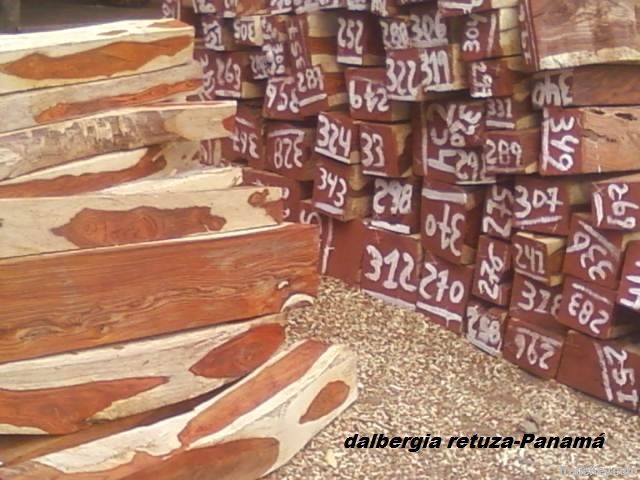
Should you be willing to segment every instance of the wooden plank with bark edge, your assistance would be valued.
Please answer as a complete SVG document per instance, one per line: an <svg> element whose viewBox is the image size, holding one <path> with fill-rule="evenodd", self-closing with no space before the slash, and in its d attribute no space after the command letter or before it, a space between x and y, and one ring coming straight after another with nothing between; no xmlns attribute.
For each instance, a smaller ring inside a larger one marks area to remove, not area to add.
<svg viewBox="0 0 640 480"><path fill-rule="evenodd" d="M362 291L389 304L400 306L415 311L417 298L417 288L420 277L420 267L422 260L422 251L419 235L403 235L378 229L374 227L368 227L365 236L365 244L362 259L362 276L360 284Z"/></svg>
<svg viewBox="0 0 640 480"><path fill-rule="evenodd" d="M540 125L540 119L538 114L532 109L531 102L531 92L528 88L517 92L511 96L486 99L486 125L487 129L521 129L537 127Z"/></svg>
<svg viewBox="0 0 640 480"><path fill-rule="evenodd" d="M538 72L533 75L532 102L534 107L540 109L553 106L560 107L635 105L640 104L640 94L635 86L640 69L639 65L608 65L590 65L574 68Z"/></svg>
<svg viewBox="0 0 640 480"><path fill-rule="evenodd" d="M188 63L193 56L194 28L175 19L157 19L153 20L131 20L46 32L16 35L5 38L0 46L0 94L127 76L164 69Z"/></svg>
<svg viewBox="0 0 640 480"><path fill-rule="evenodd" d="M8 133L0 134L0 179L12 178L46 168L67 163L79 159L126 149L133 149L149 145L180 140L196 141L230 136L236 110L235 102L210 102L206 103L177 104L124 108L80 118Z"/></svg>
<svg viewBox="0 0 640 480"><path fill-rule="evenodd" d="M438 0L438 6L441 13L445 16L456 16L467 15L476 12L482 12L496 9L511 8L518 5L518 0Z"/></svg>
<svg viewBox="0 0 640 480"><path fill-rule="evenodd" d="M618 289L618 293L617 302L621 305L636 311L640 311L640 241L634 241L628 245L621 275L621 280Z"/></svg>
<svg viewBox="0 0 640 480"><path fill-rule="evenodd" d="M229 18L224 18L218 15L208 14L201 14L200 19L204 36L204 48L217 52L238 50L240 48L236 43L234 35L233 23L233 19Z"/></svg>
<svg viewBox="0 0 640 480"><path fill-rule="evenodd" d="M486 172L493 174L529 174L538 172L538 163L541 151L541 135L539 127L519 130L488 130L485 134L484 156Z"/></svg>
<svg viewBox="0 0 640 480"><path fill-rule="evenodd" d="M640 174L629 175L596 181L592 185L591 201L592 207L592 223L595 227L606 230L636 231L640 222Z"/></svg>
<svg viewBox="0 0 640 480"><path fill-rule="evenodd" d="M14 258L0 260L3 278L0 288L0 317L4 321L0 340L0 363L96 346L274 313L297 303L311 301L319 286L316 268L318 253L317 231L312 226L281 225L240 231L136 244ZM38 279L38 297L33 296L34 277ZM250 302L245 301L248 288L253 291ZM255 255L256 248L266 254L258 259Z"/></svg>
<svg viewBox="0 0 640 480"><path fill-rule="evenodd" d="M463 325L463 336L473 345L482 351L493 356L500 356L502 349L506 330L508 322L508 313L506 309L495 307L472 298L467 304L465 321Z"/></svg>
<svg viewBox="0 0 640 480"><path fill-rule="evenodd" d="M638 386L638 380L640 373L640 350L638 338L629 337L613 340L605 340L595 339L581 333L569 330L566 338L556 380L561 383L615 405L637 412L639 399Z"/></svg>
<svg viewBox="0 0 640 480"><path fill-rule="evenodd" d="M457 265L446 261L432 254L429 250L424 250L422 269L418 287L418 295L416 305L417 310L424 313L430 321L458 334L462 334L464 321L466 317L466 308L471 293L474 265Z"/></svg>
<svg viewBox="0 0 640 480"><path fill-rule="evenodd" d="M375 16L367 12L342 11L338 15L337 19L339 27L337 35L337 61L344 64L363 66L369 66L384 65L385 55L379 22Z"/></svg>
<svg viewBox="0 0 640 480"><path fill-rule="evenodd" d="M513 263L515 271L520 274L550 286L556 286L561 284L563 280L563 272L562 268L567 240L563 237L557 237L523 232L519 232L512 237L513 255Z"/></svg>
<svg viewBox="0 0 640 480"><path fill-rule="evenodd" d="M395 179L381 178L374 178L374 192L372 206L371 225L377 228L401 234L414 234L420 232L420 218L421 178L414 176L404 178Z"/></svg>
<svg viewBox="0 0 640 480"><path fill-rule="evenodd" d="M371 201L373 179L363 175L361 165L346 165L316 154L319 157L316 164L316 172L312 196L314 207L323 213L342 221L347 221L369 216L372 208Z"/></svg>
<svg viewBox="0 0 640 480"><path fill-rule="evenodd" d="M548 107L543 110L544 119L542 126L543 137L542 142L542 153L539 172L544 175L564 175L586 173L597 173L627 171L637 169L637 151L640 146L640 107L592 107L566 108Z"/></svg>
<svg viewBox="0 0 640 480"><path fill-rule="evenodd" d="M238 104L238 109L235 120L234 147L243 158L247 160L249 167L260 169L265 169L267 160L266 143L264 137L266 127L266 123L262 117L261 112L261 102L257 103L251 102L243 102Z"/></svg>
<svg viewBox="0 0 640 480"><path fill-rule="evenodd" d="M286 46L289 50L295 71L304 70L317 65L322 65L324 72L341 72L342 68L337 61L337 35L339 30L337 11L316 11L291 17L288 32L288 41Z"/></svg>
<svg viewBox="0 0 640 480"><path fill-rule="evenodd" d="M197 190L156 193L85 194L78 196L7 199L0 199L1 237L0 258L5 258L91 248L157 241L213 232L227 232L277 224L282 221L282 207L281 192L278 188L256 187L238 187L227 190Z"/></svg>
<svg viewBox="0 0 640 480"><path fill-rule="evenodd" d="M411 142L411 123L399 123L389 124L369 122L362 122L359 126L359 139L362 169L364 174L369 175L396 178L409 176L412 171Z"/></svg>
<svg viewBox="0 0 640 480"><path fill-rule="evenodd" d="M513 229L513 187L508 184L497 184L491 186L487 189L482 219L482 224L481 229L482 233L497 238L510 241Z"/></svg>
<svg viewBox="0 0 640 480"><path fill-rule="evenodd" d="M579 2L563 0L557 2L550 0L522 0L520 7L520 19L523 30L527 32L523 47L527 63L532 70L547 70L592 64L640 62L640 40L636 34L637 25L640 21L640 15L636 9L637 3L633 0L622 0L614 4L603 0L590 0Z"/></svg>
<svg viewBox="0 0 640 480"><path fill-rule="evenodd" d="M0 365L0 376L3 380L3 388L0 392L0 434L68 434L100 423L149 411L202 395L250 373L266 361L283 346L285 338L285 315L278 314L253 321L221 325L86 350L77 351ZM55 376L50 375L52 370L57 372Z"/></svg>
<svg viewBox="0 0 640 480"><path fill-rule="evenodd" d="M546 380L555 379L561 360L564 343L568 329L554 322L542 323L510 317L507 323L502 351L503 357L508 361L518 366L522 369L536 376Z"/></svg>
<svg viewBox="0 0 640 480"><path fill-rule="evenodd" d="M450 262L458 264L471 264L475 262L476 246L479 235L484 196L482 189L456 186L425 180L423 184L421 210L422 245L427 250Z"/></svg>
<svg viewBox="0 0 640 480"><path fill-rule="evenodd" d="M407 103L393 100L389 98L385 85L386 70L382 68L348 68L345 73L348 91L350 115L354 120L374 121L393 122L409 119L409 108Z"/></svg>
<svg viewBox="0 0 640 480"><path fill-rule="evenodd" d="M314 149L318 153L338 161L348 164L355 164L360 163L359 122L354 120L347 112L341 111L323 112L318 115L317 126Z"/></svg>
<svg viewBox="0 0 640 480"><path fill-rule="evenodd" d="M475 61L468 64L468 80L469 90L471 97L476 98L507 97L512 95L517 91L530 91L530 82L525 72L522 57L518 56L506 57Z"/></svg>
<svg viewBox="0 0 640 480"><path fill-rule="evenodd" d="M511 246L508 242L483 235L479 237L477 249L472 293L476 297L498 306L505 307L509 305L511 295L513 270L512 263L512 251Z"/></svg>
<svg viewBox="0 0 640 480"><path fill-rule="evenodd" d="M518 19L518 8L503 8L483 12L473 13L466 17L464 22L462 48L462 59L467 62L492 58L513 56L521 53L520 33Z"/></svg>
<svg viewBox="0 0 640 480"><path fill-rule="evenodd" d="M529 278L516 272L513 277L512 294L509 313L512 318L524 319L528 322L538 323L555 323L559 310L562 299L562 285L551 287L542 283Z"/></svg>
<svg viewBox="0 0 640 480"><path fill-rule="evenodd" d="M214 54L215 65L214 69L216 77L214 91L217 97L237 99L251 99L262 98L265 93L265 82L253 81L253 76L251 72L251 62L250 53L246 51L235 51L233 52L221 52Z"/></svg>
<svg viewBox="0 0 640 480"><path fill-rule="evenodd" d="M593 227L590 221L591 215L587 213L577 213L573 215L563 267L564 272L580 279L597 284L610 289L617 289L626 248L630 241L640 240L640 232L629 233L612 231L603 231Z"/></svg>
<svg viewBox="0 0 640 480"><path fill-rule="evenodd" d="M282 189L283 210L283 220L291 222L296 222L299 215L299 206L302 199L310 199L312 195L313 186L312 182L300 182L278 174L249 168L243 168L243 185L256 186L278 187Z"/></svg>
<svg viewBox="0 0 640 480"><path fill-rule="evenodd" d="M588 209L592 178L586 176L557 178L540 177L536 175L517 176L514 191L514 226L523 230L538 233L565 236L569 234L570 220L573 213Z"/></svg>
<svg viewBox="0 0 640 480"><path fill-rule="evenodd" d="M196 406L193 410L142 428L134 429L99 440L41 457L10 467L0 469L0 475L7 480L18 479L37 479L107 478L111 479L156 478L160 479L205 477L250 480L264 476L282 466L314 436L353 403L357 396L356 356L344 346L331 346L315 341L304 341L277 355L253 373L219 395ZM92 452L90 465L86 460L88 452Z"/></svg>
<svg viewBox="0 0 640 480"><path fill-rule="evenodd" d="M264 39L262 27L262 16L258 15L249 15L245 16L240 16L233 19L233 29L234 39L238 45L260 47L264 44Z"/></svg>
<svg viewBox="0 0 640 480"><path fill-rule="evenodd" d="M569 276L566 276L563 287L563 299L558 313L557 321L571 328L593 337L604 339L615 338L640 330L640 314L616 304L616 291Z"/></svg>
<svg viewBox="0 0 640 480"><path fill-rule="evenodd" d="M266 129L266 163L267 169L284 176L300 181L313 181L315 173L315 159L313 155L313 147L316 135L315 129L310 126L306 127L301 124L296 124L280 122L268 122Z"/></svg>
<svg viewBox="0 0 640 480"><path fill-rule="evenodd" d="M196 94L202 86L202 69L197 61L188 64L129 77L120 77L94 82L35 90L11 94L0 95L0 109L3 113L3 122L0 126L0 132L5 132L38 126L43 124L62 121L120 107L138 106L155 102L176 100L183 101L186 96Z"/></svg>

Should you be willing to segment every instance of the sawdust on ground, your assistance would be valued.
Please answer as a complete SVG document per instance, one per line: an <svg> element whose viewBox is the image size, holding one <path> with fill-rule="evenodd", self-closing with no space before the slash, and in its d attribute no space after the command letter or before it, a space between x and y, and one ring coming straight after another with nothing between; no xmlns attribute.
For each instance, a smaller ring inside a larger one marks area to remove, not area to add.
<svg viewBox="0 0 640 480"><path fill-rule="evenodd" d="M543 382L502 359L486 355L459 337L431 323L422 315L385 304L335 280L325 278L315 306L291 312L289 332L292 341L304 338L315 338L349 345L358 355L360 393L357 402L313 440L285 466L269 476L268 480L361 479L525 479L578 478L562 472L562 467L637 467L639 473L624 478L640 478L640 422L638 417L575 391L553 381ZM401 449L344 449L344 438L355 433L370 435L374 433L402 436L430 435L446 438L452 435L495 435L521 437L524 431L546 436L586 435L595 437L603 431L606 435L605 449L535 449L531 448L495 449L427 449L414 453ZM622 478L617 475L606 478Z"/></svg>

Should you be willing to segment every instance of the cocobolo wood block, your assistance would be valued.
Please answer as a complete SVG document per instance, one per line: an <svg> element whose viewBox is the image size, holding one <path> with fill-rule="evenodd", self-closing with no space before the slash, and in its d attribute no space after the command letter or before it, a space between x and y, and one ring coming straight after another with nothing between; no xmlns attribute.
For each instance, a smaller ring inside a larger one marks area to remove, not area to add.
<svg viewBox="0 0 640 480"><path fill-rule="evenodd" d="M469 64L468 73L468 79L470 95L475 98L505 97L513 95L516 91L529 90L529 81L525 72L525 67L521 56L516 56L476 61Z"/></svg>
<svg viewBox="0 0 640 480"><path fill-rule="evenodd" d="M506 129L513 130L537 127L540 125L540 116L533 109L531 105L531 92L529 88L526 88L526 84L520 83L514 86L515 92L513 95L486 99L486 125L487 129Z"/></svg>
<svg viewBox="0 0 640 480"><path fill-rule="evenodd" d="M234 148L242 158L246 160L249 166L253 168L266 169L266 144L264 136L266 128L266 123L261 114L261 102L256 102L250 101L238 103L238 109L235 121L235 127L233 139L234 143Z"/></svg>
<svg viewBox="0 0 640 480"><path fill-rule="evenodd" d="M368 175L387 177L405 177L410 175L412 170L411 147L411 125L407 123L400 123L388 124L369 122L362 122L359 126L359 141L363 174Z"/></svg>
<svg viewBox="0 0 640 480"><path fill-rule="evenodd" d="M348 113L343 111L336 111L334 112L323 112L318 115L317 134L315 137L315 143L314 150L318 153L343 163L350 164L360 163L360 156L359 128L360 122L354 121Z"/></svg>
<svg viewBox="0 0 640 480"><path fill-rule="evenodd" d="M640 222L640 174L635 174L594 182L591 196L592 212L592 223L595 227L608 230L617 230L632 231L637 230Z"/></svg>
<svg viewBox="0 0 640 480"><path fill-rule="evenodd" d="M505 240L510 240L513 229L513 187L508 184L496 184L487 188L482 219L482 223L481 232L487 235Z"/></svg>
<svg viewBox="0 0 640 480"><path fill-rule="evenodd" d="M307 341L295 344L287 351L280 353L252 374L218 395L197 405L193 409L142 427L138 427L97 440L33 459L13 466L0 469L0 475L7 479L38 479L89 478L97 472L104 478L113 479L155 478L166 479L207 477L249 480L261 477L283 465L315 435L348 407L357 398L356 357L345 347ZM94 452L89 465L86 461L88 451Z"/></svg>
<svg viewBox="0 0 640 480"><path fill-rule="evenodd" d="M475 270L472 293L477 297L498 306L508 306L511 294L512 266L512 253L511 244L482 234L479 239L477 248Z"/></svg>
<svg viewBox="0 0 640 480"><path fill-rule="evenodd" d="M566 338L563 352L557 376L557 381L600 399L633 411L637 413L639 400L638 387L638 380L640 373L640 353L637 336L608 341L596 339L575 331L569 331Z"/></svg>
<svg viewBox="0 0 640 480"><path fill-rule="evenodd" d="M233 25L233 19L211 14L201 14L200 19L204 37L204 47L209 50L220 52L237 50L240 48L236 43Z"/></svg>
<svg viewBox="0 0 640 480"><path fill-rule="evenodd" d="M215 52L204 48L200 45L197 45L194 51L194 60L200 64L203 73L202 80L202 87L197 94L187 97L187 101L211 101L215 100Z"/></svg>
<svg viewBox="0 0 640 480"><path fill-rule="evenodd" d="M379 22L375 16L366 12L361 12L343 11L337 18L339 27L337 37L337 60L341 63L353 65L367 66L384 65L385 54L383 46Z"/></svg>
<svg viewBox="0 0 640 480"><path fill-rule="evenodd" d="M189 62L193 56L194 28L173 18L153 20L130 20L62 30L24 34L4 38L0 50L0 94L47 87L72 84L136 74L169 68Z"/></svg>
<svg viewBox="0 0 640 480"><path fill-rule="evenodd" d="M0 179L12 178L45 168L63 164L86 157L161 143L182 140L198 141L230 136L237 107L234 102L210 102L175 104L124 108L15 132L0 134ZM83 132L95 132L89 136Z"/></svg>
<svg viewBox="0 0 640 480"><path fill-rule="evenodd" d="M539 128L516 130L490 130L485 133L484 155L485 167L489 174L530 174L538 171L538 162L540 157L541 135Z"/></svg>
<svg viewBox="0 0 640 480"><path fill-rule="evenodd" d="M546 284L550 286L555 286L561 284L563 279L562 270L562 266L565 255L566 241L565 237L556 237L536 234L532 234L527 232L519 232L512 237L514 267L517 272L528 277Z"/></svg>
<svg viewBox="0 0 640 480"><path fill-rule="evenodd" d="M635 241L630 243L627 250L621 275L621 281L619 285L617 302L622 305L636 311L640 311L640 280L640 241Z"/></svg>
<svg viewBox="0 0 640 480"><path fill-rule="evenodd" d="M315 159L313 155L313 147L316 135L315 128L306 127L302 124L296 124L280 122L269 122L266 131L266 164L268 169L274 172L299 181L312 181L315 173Z"/></svg>
<svg viewBox="0 0 640 480"><path fill-rule="evenodd" d="M517 8L501 8L483 12L473 13L465 18L463 30L462 53L463 60L467 62L491 58L514 56L521 52L521 47Z"/></svg>
<svg viewBox="0 0 640 480"><path fill-rule="evenodd" d="M215 95L222 98L245 99L253 99L264 97L265 87L264 82L257 81L253 81L254 73L252 69L251 56L250 52L244 51L235 51L233 52L221 52L214 55L215 67L214 65L215 79Z"/></svg>
<svg viewBox="0 0 640 480"><path fill-rule="evenodd" d="M3 389L0 393L0 416L2 420L1 434L68 434L95 424L145 412L193 398L213 390L251 372L269 359L285 343L284 315L280 314L253 321L221 325L102 347L0 365L0 374L3 379Z"/></svg>
<svg viewBox="0 0 640 480"><path fill-rule="evenodd" d="M293 222L297 220L299 213L299 207L301 200L311 198L312 194L313 186L312 182L300 182L290 178L274 173L248 168L243 168L243 185L278 187L282 189L283 209L283 220Z"/></svg>
<svg viewBox="0 0 640 480"><path fill-rule="evenodd" d="M409 119L409 107L407 103L393 100L389 97L385 84L386 73L384 68L348 68L345 73L349 99L350 116L355 120L390 122Z"/></svg>
<svg viewBox="0 0 640 480"><path fill-rule="evenodd" d="M421 180L417 177L412 177L396 179L374 178L374 192L372 210L371 225L378 228L402 234L409 234L420 233L420 214Z"/></svg>
<svg viewBox="0 0 640 480"><path fill-rule="evenodd" d="M509 313L512 318L527 319L528 322L539 323L553 323L557 319L562 299L562 285L551 287L541 282L532 279L516 272L513 277L512 294Z"/></svg>
<svg viewBox="0 0 640 480"><path fill-rule="evenodd" d="M337 62L338 43L336 38L339 30L338 15L336 11L316 11L305 13L291 17L288 32L288 40L286 46L289 50L295 71L303 70L321 64L324 72L339 72L343 69Z"/></svg>
<svg viewBox="0 0 640 480"><path fill-rule="evenodd" d="M506 329L508 321L508 310L497 307L475 300L470 300L467 305L466 316L463 332L468 341L475 346L489 355L496 356L500 355L503 346Z"/></svg>
<svg viewBox="0 0 640 480"><path fill-rule="evenodd" d="M0 361L4 362L108 344L274 313L302 301L311 301L317 290L318 278L316 271L318 242L316 228L302 225L282 225L236 232L204 235L179 239L0 260L4 278L0 290L0 316L3 320L3 331L0 337ZM33 295L34 278L37 278L38 296ZM257 258L254 253L258 249L266 254ZM248 288L252 291L251 301L246 301Z"/></svg>

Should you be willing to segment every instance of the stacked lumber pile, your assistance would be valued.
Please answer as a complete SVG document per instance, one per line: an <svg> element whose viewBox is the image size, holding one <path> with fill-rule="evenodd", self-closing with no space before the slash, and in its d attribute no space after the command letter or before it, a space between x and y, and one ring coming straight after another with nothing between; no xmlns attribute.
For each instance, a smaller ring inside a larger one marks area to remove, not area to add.
<svg viewBox="0 0 640 480"><path fill-rule="evenodd" d="M239 99L238 118L231 145L217 150L221 158L249 163L245 183L284 187L286 218L321 225L320 272L342 279L388 302L423 312L429 319L462 336L487 353L502 356L537 376L556 380L637 412L640 349L633 333L640 329L638 216L640 169L636 159L640 97L633 81L640 71L640 40L635 2L520 0L319 0L311 2L287 0L194 1L205 31L205 46L216 60L211 75L215 97Z"/></svg>
<svg viewBox="0 0 640 480"><path fill-rule="evenodd" d="M223 139L232 134L236 110L235 101L185 101L201 92L202 68L193 60L194 28L175 20L145 21L141 20L4 38L0 45L0 252L0 479L127 478L217 478L256 479L281 466L356 398L355 358L347 348L307 340L286 348L285 324L287 309L312 302L318 287L318 248L316 227L283 222L282 192L277 188L244 186L239 167L211 168L201 163L201 141Z"/></svg>

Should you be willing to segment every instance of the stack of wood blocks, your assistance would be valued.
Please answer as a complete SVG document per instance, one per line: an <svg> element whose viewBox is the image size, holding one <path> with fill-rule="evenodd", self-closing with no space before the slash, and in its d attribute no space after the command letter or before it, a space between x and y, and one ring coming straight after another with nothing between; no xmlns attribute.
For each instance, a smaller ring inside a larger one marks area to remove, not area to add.
<svg viewBox="0 0 640 480"><path fill-rule="evenodd" d="M193 60L194 28L172 19L152 21L129 21L42 34L6 36L0 44L0 238L0 475L1 479L142 478L178 479L207 478L256 479L278 468L354 401L357 394L354 355L346 348L308 340L286 347L285 322L287 309L312 302L319 288L317 227L283 222L282 190L263 186L244 186L240 167L210 168L202 163L201 142L228 138L234 131L236 101L185 101L201 94L202 68Z"/></svg>

